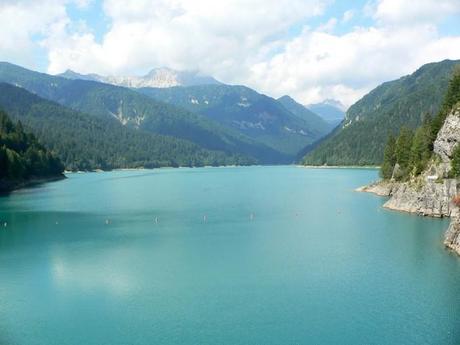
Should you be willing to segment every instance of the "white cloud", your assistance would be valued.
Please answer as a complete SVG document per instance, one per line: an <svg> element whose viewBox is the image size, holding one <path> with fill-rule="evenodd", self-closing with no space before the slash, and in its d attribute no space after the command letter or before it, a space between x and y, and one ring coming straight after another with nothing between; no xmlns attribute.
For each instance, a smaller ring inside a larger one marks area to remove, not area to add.
<svg viewBox="0 0 460 345"><path fill-rule="evenodd" d="M353 10L348 10L346 11L345 11L342 17L342 23L347 23L354 17L355 13L355 11Z"/></svg>
<svg viewBox="0 0 460 345"><path fill-rule="evenodd" d="M75 0L73 1L77 7L81 9L85 9L89 7L94 1L95 0Z"/></svg>
<svg viewBox="0 0 460 345"><path fill-rule="evenodd" d="M65 7L61 1L54 0L32 1L9 1L3 0L0 4L0 25L2 36L0 43L0 59L12 61L21 64L32 67L36 66L36 62L33 59L34 51L38 47L33 37L46 35L51 25L56 22L61 20L66 17Z"/></svg>
<svg viewBox="0 0 460 345"><path fill-rule="evenodd" d="M320 25L316 30L320 32L333 32L336 27L337 23L338 22L336 18L331 18L325 23Z"/></svg>
<svg viewBox="0 0 460 345"><path fill-rule="evenodd" d="M371 89L384 81L390 80L412 72L422 64L447 58L456 59L460 58L460 37L439 37L437 31L429 25L409 28L380 27L358 28L344 35L334 35L330 33L308 30L304 30L300 36L287 43L283 51L270 59L253 66L249 83L265 92L269 92L277 96L289 94L306 103L317 102L327 98L339 99L343 104L350 105Z"/></svg>
<svg viewBox="0 0 460 345"><path fill-rule="evenodd" d="M446 16L458 15L460 11L460 0L420 0L415 3L409 0L375 0L368 2L365 8L349 8L340 19L327 18L316 28L308 27L309 19L323 13L331 0L146 0L105 0L102 6L111 26L99 41L84 22L71 22L66 13L66 4L71 2L75 5L89 8L93 0L44 0L40 2L29 0L16 1L0 0L0 23L4 38L0 42L0 58L33 67L32 53L39 43L47 52L49 61L48 72L58 73L70 68L82 73L119 74L143 73L154 67L167 66L178 69L198 69L228 83L245 84L275 97L290 94L303 103L317 102L327 98L335 98L349 105L378 84L411 72L424 63L449 58L460 59L460 36L440 36L438 26ZM365 13L375 23L368 27L354 27L345 33L336 34L336 27L343 29ZM302 31L294 36L291 29L304 26ZM16 18L13 24L10 18Z"/></svg>
<svg viewBox="0 0 460 345"><path fill-rule="evenodd" d="M277 41L285 35L291 26L310 17L321 13L327 0L252 0L223 0L219 1L207 0L161 0L151 1L105 0L104 9L112 24L101 43L97 43L90 33L75 35L57 35L49 38L46 43L50 53L49 71L55 73L69 67L84 72L115 73L131 73L165 65L175 68L200 69L224 79L235 76L235 73L244 71L248 64L277 47Z"/></svg>
<svg viewBox="0 0 460 345"><path fill-rule="evenodd" d="M1 32L0 49L0 60L9 61L32 68L38 68L40 64L36 59L36 52L41 49L40 41L56 31L56 26L63 28L70 24L66 9L66 5L73 4L80 8L85 8L94 0L0 0L0 28Z"/></svg>
<svg viewBox="0 0 460 345"><path fill-rule="evenodd" d="M399 25L413 25L414 23L427 22L433 24L447 15L455 14L460 12L460 0L419 0L415 1L411 0L380 0L376 5L376 10L374 16L378 21L388 23L395 23Z"/></svg>

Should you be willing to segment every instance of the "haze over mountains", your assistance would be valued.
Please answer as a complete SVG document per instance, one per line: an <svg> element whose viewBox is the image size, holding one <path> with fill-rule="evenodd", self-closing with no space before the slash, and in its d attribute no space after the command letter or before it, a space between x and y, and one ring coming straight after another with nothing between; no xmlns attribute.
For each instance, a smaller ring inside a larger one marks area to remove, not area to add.
<svg viewBox="0 0 460 345"><path fill-rule="evenodd" d="M310 104L306 106L308 109L317 114L329 123L335 126L339 124L343 120L345 116L345 106L338 101L331 99L327 99L322 102L314 104Z"/></svg>

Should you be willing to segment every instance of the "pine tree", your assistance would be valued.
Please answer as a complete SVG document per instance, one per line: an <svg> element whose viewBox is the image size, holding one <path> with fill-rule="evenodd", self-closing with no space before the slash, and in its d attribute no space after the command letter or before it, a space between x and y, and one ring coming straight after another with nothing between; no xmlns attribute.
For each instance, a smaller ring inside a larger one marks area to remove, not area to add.
<svg viewBox="0 0 460 345"><path fill-rule="evenodd" d="M413 138L411 149L410 166L410 170L416 175L420 174L425 168L431 156L431 129L429 124L425 124L417 129Z"/></svg>
<svg viewBox="0 0 460 345"><path fill-rule="evenodd" d="M380 173L382 178L386 179L390 179L392 176L394 167L396 163L395 149L396 147L396 140L394 136L390 135L386 144L384 152L384 159L381 168Z"/></svg>
<svg viewBox="0 0 460 345"><path fill-rule="evenodd" d="M411 149L413 137L413 132L406 127L402 127L399 135L396 141L395 155L398 163L402 168L406 168L409 166L411 153Z"/></svg>
<svg viewBox="0 0 460 345"><path fill-rule="evenodd" d="M25 132L21 122L15 125L4 112L0 111L0 181L7 182L7 186L33 178L40 178L45 177L58 176L62 174L63 168L62 163L41 145L34 136Z"/></svg>

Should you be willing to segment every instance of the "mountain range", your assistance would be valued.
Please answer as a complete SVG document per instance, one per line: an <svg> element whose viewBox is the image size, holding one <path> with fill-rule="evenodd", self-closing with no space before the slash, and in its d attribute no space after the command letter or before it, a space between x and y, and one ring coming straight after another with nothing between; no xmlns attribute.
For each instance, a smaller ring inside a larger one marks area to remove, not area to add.
<svg viewBox="0 0 460 345"><path fill-rule="evenodd" d="M158 101L162 101L204 116L213 121L217 122L228 129L249 137L289 157L295 157L299 150L317 140L329 132L332 127L319 117L291 99L291 104L296 104L301 110L295 111L284 103L280 101L259 93L245 86L222 85L207 85L184 87L160 88L140 88L140 92ZM304 114L300 114L303 110Z"/></svg>
<svg viewBox="0 0 460 345"><path fill-rule="evenodd" d="M1 98L0 107L8 111L13 119L23 121L41 140L58 153L67 168L84 170L142 166L153 166L243 164L276 164L293 162L299 151L325 135L331 128L329 124L291 99L305 114L289 109L288 105L243 86L231 86L218 83L202 85L161 88L144 87L140 88L129 88L93 80L88 76L67 73L67 77L49 75L29 70L3 61L0 65L0 81L10 86L2 85L4 94ZM98 156L94 146L89 146L88 141L103 148L104 153ZM53 110L46 114L47 107ZM44 135L47 128L50 136ZM117 144L116 136L121 138ZM139 148L135 153L133 147Z"/></svg>
<svg viewBox="0 0 460 345"><path fill-rule="evenodd" d="M236 132L232 131L201 115L153 99L131 89L98 82L83 80L73 80L31 71L18 66L6 63L0 63L0 81L19 86L41 97L58 103L69 108L103 119L114 119L124 126L144 132L169 136L190 141L208 150L220 151L232 154L242 154L260 163L269 163L286 162L292 158L266 146Z"/></svg>
<svg viewBox="0 0 460 345"><path fill-rule="evenodd" d="M177 76L175 80L181 86L155 87L142 85L159 85L157 76L166 69L155 69L145 77L118 82L131 87L117 86L114 81L103 81L95 75L82 75L68 70L62 77L35 72L9 63L0 63L0 81L9 85L1 85L0 107L9 112L12 119L23 121L46 146L58 154L66 166L75 169L109 169L113 167L240 164L280 164L291 163L298 159L309 165L378 165L382 162L384 146L389 134L396 134L402 126L414 129L438 111L452 72L459 61L446 60L424 65L412 74L380 85L350 107L341 121L343 105L333 100L304 106L288 96L275 99L244 86L223 84L210 77L195 74L188 80L183 72L165 70ZM104 148L104 155L100 156L86 144L88 140ZM45 128L50 128L51 135L45 136ZM44 113L47 108L52 108L51 115ZM136 152L126 149L136 147ZM84 151L88 159L82 158ZM21 108L25 103L31 106ZM73 144L67 137L73 137ZM116 137L123 139L116 143Z"/></svg>
<svg viewBox="0 0 460 345"><path fill-rule="evenodd" d="M129 87L146 95L160 102L165 102L177 107L206 117L217 122L231 131L235 131L256 141L280 153L284 158L278 157L284 162L292 161L298 152L306 146L314 142L329 132L336 125L324 120L287 96L292 102L283 102L283 98L276 100L243 86L225 85L210 77L197 72L183 71L177 71L167 68L152 69L145 77L105 77L94 74L83 75L72 71L68 71L60 75L69 79L78 80L97 81L109 84Z"/></svg>

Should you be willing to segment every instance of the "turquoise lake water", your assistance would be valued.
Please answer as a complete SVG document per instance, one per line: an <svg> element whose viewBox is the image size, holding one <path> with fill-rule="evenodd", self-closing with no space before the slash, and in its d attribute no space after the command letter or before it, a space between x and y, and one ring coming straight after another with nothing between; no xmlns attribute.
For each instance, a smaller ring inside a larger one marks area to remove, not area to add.
<svg viewBox="0 0 460 345"><path fill-rule="evenodd" d="M377 179L377 170L339 169L308 169L291 167L272 167L178 169L72 174L65 180L18 192L0 199L0 221L8 225L0 228L0 344L23 345L183 344L460 344L460 259L443 248L442 238L449 221L414 216L381 209L385 199L370 194L353 192L354 188Z"/></svg>

